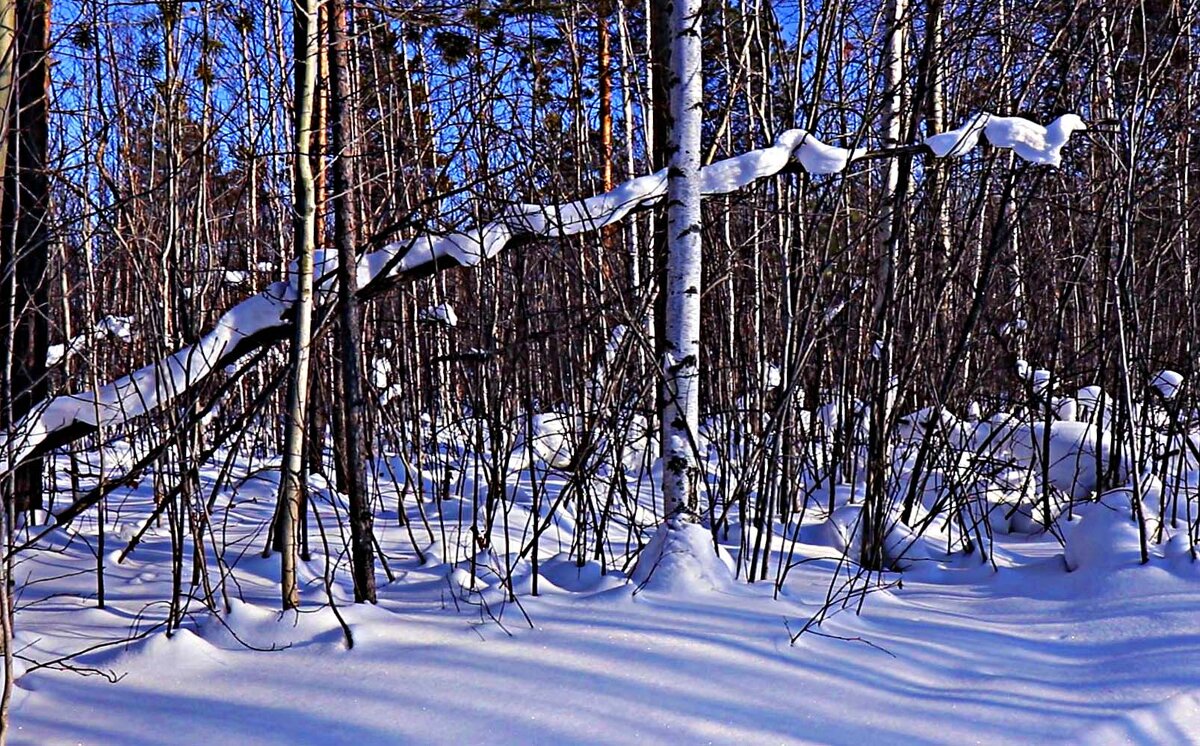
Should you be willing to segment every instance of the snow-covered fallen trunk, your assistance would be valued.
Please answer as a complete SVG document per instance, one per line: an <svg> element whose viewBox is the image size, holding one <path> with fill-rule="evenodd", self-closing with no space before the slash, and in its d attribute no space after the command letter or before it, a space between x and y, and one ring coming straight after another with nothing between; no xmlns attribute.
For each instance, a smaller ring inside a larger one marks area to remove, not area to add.
<svg viewBox="0 0 1200 746"><path fill-rule="evenodd" d="M209 377L212 373L262 345L282 340L290 320L290 312L296 296L292 284L280 282L238 304L224 314L212 329L197 342L94 391L60 395L43 401L32 409L0 443L0 473L63 444L103 428L112 428L168 403Z"/></svg>
<svg viewBox="0 0 1200 746"><path fill-rule="evenodd" d="M278 282L231 308L201 340L95 391L56 396L39 403L0 438L0 478L22 463L103 428L114 428L173 401L251 351L288 338L297 285L294 269L288 282ZM559 205L518 205L488 223L465 231L423 235L390 244L359 258L357 271L360 294L367 299L401 280L422 277L447 268L475 266L521 241L576 235L616 223L634 211L654 205L666 195L667 175L664 170L624 182L607 193ZM860 148L852 150L826 145L801 128L779 134L773 145L710 164L701 171L703 195L727 194L791 168L817 174L838 174L852 161L875 156ZM996 147L1012 147L1017 155L1031 162L1057 164L1058 154L1071 130L1082 128L1082 120L1063 117L1047 128L1023 119L978 115L967 128L968 133L985 116L983 132ZM333 252L319 252L315 265L320 290L327 294L332 288L337 259ZM947 148L935 147L928 138L924 144L937 156L961 156L976 142L977 134L964 140L959 130Z"/></svg>

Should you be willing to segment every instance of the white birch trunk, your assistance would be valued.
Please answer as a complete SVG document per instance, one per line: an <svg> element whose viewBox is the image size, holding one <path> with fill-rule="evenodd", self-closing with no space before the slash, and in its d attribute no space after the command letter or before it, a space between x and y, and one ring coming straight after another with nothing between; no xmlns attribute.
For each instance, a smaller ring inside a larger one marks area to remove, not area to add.
<svg viewBox="0 0 1200 746"><path fill-rule="evenodd" d="M315 180L312 172L309 143L313 111L313 96L316 75L317 5L311 0L297 0L294 6L296 43L295 149L294 168L295 172L294 221L298 273L295 327L290 356L291 376L289 388L280 502L283 516L278 528L281 532L281 591L283 609L299 607L299 594L296 573L298 531L303 488L302 459L307 418L309 373L311 353L311 323L313 300L313 273L315 241Z"/></svg>
<svg viewBox="0 0 1200 746"><path fill-rule="evenodd" d="M900 164L894 157L888 161L881 198L880 221L876 236L880 258L873 318L875 349L878 353L873 376L873 391L868 439L868 462L867 489L862 518L863 533L860 560L865 568L877 570L884 567L885 505L887 501L889 430L894 396L892 356L896 291L896 269L898 262L898 238L893 230L897 210L902 209L897 199L900 179ZM884 85L884 108L881 126L885 149L899 146L903 100L906 0L886 0L887 33L883 61Z"/></svg>
<svg viewBox="0 0 1200 746"><path fill-rule="evenodd" d="M662 431L664 514L670 520L697 512L699 468L696 451L698 425L700 305L702 273L701 250L701 184L700 169L702 80L701 57L701 0L675 0L671 9L671 87L667 219L668 255L666 286Z"/></svg>

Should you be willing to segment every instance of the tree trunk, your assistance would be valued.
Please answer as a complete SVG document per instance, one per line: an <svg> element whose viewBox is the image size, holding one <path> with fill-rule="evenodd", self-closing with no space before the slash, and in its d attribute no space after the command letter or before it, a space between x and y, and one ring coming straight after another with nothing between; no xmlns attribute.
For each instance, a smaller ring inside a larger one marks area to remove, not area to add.
<svg viewBox="0 0 1200 746"><path fill-rule="evenodd" d="M47 118L49 80L47 49L51 4L46 0L29 0L4 9L9 22L15 21L15 35L9 30L8 54L4 64L8 69L6 137L2 217L0 221L0 268L3 278L0 293L0 349L5 350L3 389L0 394L0 425L15 422L46 396L46 358L48 347L49 290L46 276L50 244L47 162L48 131ZM35 459L19 468L3 492L15 502L15 510L41 509L43 460Z"/></svg>
<svg viewBox="0 0 1200 746"><path fill-rule="evenodd" d="M874 348L877 353L872 378L872 398L868 438L868 458L867 491L861 520L863 533L860 561L865 568L877 570L884 566L884 540L888 528L889 508L888 482L890 461L887 457L892 402L894 397L893 364L893 324L900 224L899 211L903 209L906 189L901 189L901 159L893 158L887 162L881 202L881 216L875 239L880 258L873 314ZM884 89L883 138L885 148L899 145L901 129L906 0L888 0L886 14L888 27L883 54Z"/></svg>
<svg viewBox="0 0 1200 746"><path fill-rule="evenodd" d="M318 0L294 0L295 95L294 100L294 129L295 147L293 164L295 179L293 224L298 296L295 306L295 324L290 353L290 373L280 498L282 510L279 526L281 533L281 591L283 609L293 609L299 607L299 594L296 577L298 524L305 483L303 468L303 444L307 420L312 315L315 226L315 184L310 153L315 81L317 66Z"/></svg>
<svg viewBox="0 0 1200 746"><path fill-rule="evenodd" d="M330 9L330 58L334 163L334 236L339 258L338 271L341 333L340 337L343 386L343 440L346 464L344 489L348 495L352 546L352 564L356 602L374 602L376 598L373 543L373 513L368 493L368 451L364 434L365 402L363 394L361 352L361 314L357 303L356 248L358 237L353 113L350 104L351 95L347 8L345 0L333 0Z"/></svg>
<svg viewBox="0 0 1200 746"><path fill-rule="evenodd" d="M699 406L700 296L702 277L701 246L702 229L700 169L702 81L701 53L701 0L675 0L672 6L670 127L667 211L668 253L665 294L663 370L662 441L664 512L669 521L697 515L698 507L698 484L701 472L696 451Z"/></svg>
<svg viewBox="0 0 1200 746"><path fill-rule="evenodd" d="M8 527L12 504L8 499L2 499L0 503L0 536L3 543L5 559L0 560L0 645L3 649L3 688L0 692L0 746L6 746L9 730L10 710L13 691L14 659L12 647L13 633L8 591L11 565L11 544L8 540ZM0 204L6 202L8 137L15 79L16 29L16 0L0 0ZM0 413L0 423L7 423L7 413ZM7 498L7 491L3 490L0 494Z"/></svg>

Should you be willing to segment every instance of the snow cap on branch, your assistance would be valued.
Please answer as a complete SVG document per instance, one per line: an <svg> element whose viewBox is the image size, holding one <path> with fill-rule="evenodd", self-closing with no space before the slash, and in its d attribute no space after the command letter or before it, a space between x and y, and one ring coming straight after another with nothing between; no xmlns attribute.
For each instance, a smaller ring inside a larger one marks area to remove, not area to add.
<svg viewBox="0 0 1200 746"><path fill-rule="evenodd" d="M986 113L980 113L973 117L960 127L946 132L929 136L923 142L932 152L935 157L941 158L962 156L977 146L979 138L986 126L990 115Z"/></svg>
<svg viewBox="0 0 1200 746"><path fill-rule="evenodd" d="M1169 401L1175 398L1183 384L1184 380L1183 375L1173 370L1166 369L1157 373L1152 380L1150 384L1153 389L1158 392L1163 399Z"/></svg>
<svg viewBox="0 0 1200 746"><path fill-rule="evenodd" d="M1021 117L1002 117L982 111L957 129L927 137L923 142L937 158L962 156L978 145L980 134L984 134L990 144L998 148L1011 149L1022 160L1032 163L1057 167L1061 165L1061 152L1074 132L1088 129L1083 120L1077 114L1064 114L1045 126Z"/></svg>

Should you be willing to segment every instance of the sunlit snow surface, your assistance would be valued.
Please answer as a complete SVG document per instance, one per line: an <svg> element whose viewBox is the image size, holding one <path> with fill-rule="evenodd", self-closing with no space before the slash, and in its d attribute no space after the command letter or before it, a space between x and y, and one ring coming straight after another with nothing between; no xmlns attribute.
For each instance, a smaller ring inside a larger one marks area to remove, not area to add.
<svg viewBox="0 0 1200 746"><path fill-rule="evenodd" d="M335 578L334 594L355 636L351 651L325 602L323 552L301 566L303 614L278 614L278 559L259 556L277 488L277 473L262 462L236 464L235 489L219 493L212 520L235 567L230 610L218 619L193 600L183 631L169 639L162 634L84 656L76 664L125 676L117 683L48 669L29 673L17 683L13 743L688 743L1161 743L1186 743L1200 733L1200 571L1177 541L1153 547L1150 565L1138 566L1127 512L1098 505L1078 513L1068 554L1050 535L997 535L995 572L977 556L947 555L931 541L904 575L884 575L889 588L867 596L861 617L839 606L817 632L789 641L823 602L838 573L818 492L795 549L797 563L776 600L769 584L734 579L716 555L696 558L708 533L699 527L657 548L668 560L632 583L619 569L569 558L578 517L570 502L551 509L567 475L522 465L509 477L508 541L481 552L470 535L476 492L472 464L453 437L442 460L463 484L448 500L424 502L433 537L426 533L411 494L405 503L418 540L415 547L397 521L395 487L383 482L377 531L397 581L381 584L379 606L355 606L344 565ZM171 583L168 526L154 527L124 565L115 556L152 511L149 479L143 487L109 502L106 609L94 605L94 516L84 516L72 541L62 530L50 535L55 548L17 565L20 581L57 577L21 591L17 643L21 656L39 661L150 628L164 617ZM512 555L531 516L552 518L541 543L537 597L532 596L533 567ZM313 507L332 532L343 500L317 479ZM650 542L656 516L647 490L633 519ZM495 572L510 563L521 606L506 601ZM432 495L441 479L437 469L411 475ZM786 543L777 534L768 577L773 578ZM737 536L729 535L721 553L737 558ZM529 488L530 476L545 481L537 504ZM481 569L472 581L471 555ZM206 490L216 474L203 472Z"/></svg>

